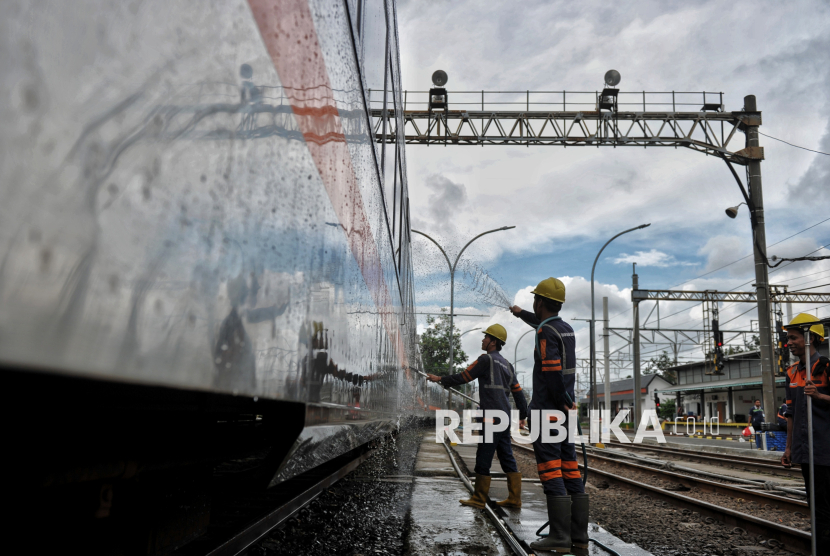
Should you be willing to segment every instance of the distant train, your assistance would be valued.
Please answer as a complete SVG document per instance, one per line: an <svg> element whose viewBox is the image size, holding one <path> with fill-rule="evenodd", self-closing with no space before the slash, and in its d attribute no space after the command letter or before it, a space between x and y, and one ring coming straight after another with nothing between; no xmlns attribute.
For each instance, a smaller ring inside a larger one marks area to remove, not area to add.
<svg viewBox="0 0 830 556"><path fill-rule="evenodd" d="M182 0L51 2L8 1L0 4L0 333L8 488L20 496L19 513L78 540L96 539L88 551L120 553L122 544L147 555L167 552L203 534L214 501L271 487L389 432L408 418L426 417L442 403L441 389L419 378L406 163L403 142L378 144L372 140L367 91L381 91L393 129L404 130L395 0L229 0L221 3Z"/></svg>

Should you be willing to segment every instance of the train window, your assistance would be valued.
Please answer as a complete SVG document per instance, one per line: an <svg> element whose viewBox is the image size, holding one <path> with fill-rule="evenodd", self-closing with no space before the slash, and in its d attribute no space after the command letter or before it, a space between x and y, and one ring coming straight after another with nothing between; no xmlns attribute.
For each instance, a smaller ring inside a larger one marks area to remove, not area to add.
<svg viewBox="0 0 830 556"><path fill-rule="evenodd" d="M352 25L355 36L359 39L362 37L362 32L363 0L348 0L347 5L350 21ZM358 47L359 49L359 42Z"/></svg>
<svg viewBox="0 0 830 556"><path fill-rule="evenodd" d="M399 165L397 143L392 129L396 127L395 119L398 112L395 81L391 63L387 64L387 77L388 89L385 106L387 111L388 121L383 122L383 128L386 132L387 142L382 160L384 187L384 193L386 200L388 218L391 228L391 234L394 239L396 233L395 218L395 207L401 198L398 192L400 182L396 169Z"/></svg>
<svg viewBox="0 0 830 556"><path fill-rule="evenodd" d="M398 220L398 252L402 254L404 245L403 240L405 229L404 210L408 201L404 196L403 180L400 179L401 186L400 187L400 191L398 196L400 200L399 203L399 208L397 222ZM400 255L399 255L398 264L399 273L401 272ZM398 165L398 173L400 176L400 162Z"/></svg>
<svg viewBox="0 0 830 556"><path fill-rule="evenodd" d="M387 81L388 39L386 9L384 0L363 0L363 11L362 63L363 71L371 109L383 108L386 94ZM382 160L384 144L375 142L378 162Z"/></svg>

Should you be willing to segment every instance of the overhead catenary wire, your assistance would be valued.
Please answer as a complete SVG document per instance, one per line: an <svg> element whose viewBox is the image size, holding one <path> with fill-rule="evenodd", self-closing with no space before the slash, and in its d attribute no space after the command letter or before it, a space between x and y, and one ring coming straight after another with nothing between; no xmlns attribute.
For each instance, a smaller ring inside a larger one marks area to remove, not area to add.
<svg viewBox="0 0 830 556"><path fill-rule="evenodd" d="M759 134L771 139L784 143L790 146L823 155L830 156L830 153L828 153L803 147L789 142L782 139L777 138L758 131Z"/></svg>
<svg viewBox="0 0 830 556"><path fill-rule="evenodd" d="M751 253L747 255L720 267L691 279L690 279L671 287L671 289L675 288L713 273L728 267L752 256L753 254ZM785 238L775 243L768 245L767 248L775 246L780 244L798 235L830 220L830 217L823 220Z"/></svg>
<svg viewBox="0 0 830 556"><path fill-rule="evenodd" d="M728 267L752 256L752 253L725 265L696 277L674 285L670 289L678 287ZM769 245L768 248L778 245L792 238L818 226L826 222L830 221L829 217L812 225L774 243ZM695 307L691 306L666 316L662 316L661 320L667 319L678 314L683 313ZM609 318L610 321L625 314L629 313L633 310L629 308L614 315ZM751 280L728 291L733 291L737 288L752 282ZM780 270L790 265L788 264L776 270Z"/></svg>

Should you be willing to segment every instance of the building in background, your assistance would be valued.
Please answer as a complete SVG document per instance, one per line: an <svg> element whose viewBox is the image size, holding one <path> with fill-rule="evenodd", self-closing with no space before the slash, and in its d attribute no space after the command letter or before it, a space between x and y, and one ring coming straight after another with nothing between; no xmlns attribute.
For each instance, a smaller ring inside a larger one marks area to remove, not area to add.
<svg viewBox="0 0 830 556"><path fill-rule="evenodd" d="M611 382L610 406L608 406L605 394L605 385L601 381L597 385L597 394L600 409L610 409L612 417L624 409L628 409L633 413L634 401L634 382L631 378ZM655 409L654 393L673 387L670 383L660 376L655 374L641 376L641 386L640 397L643 410ZM580 418L587 418L590 401L588 396L580 398ZM671 395L658 394L661 401L671 399ZM625 422L631 422L631 412L629 417Z"/></svg>

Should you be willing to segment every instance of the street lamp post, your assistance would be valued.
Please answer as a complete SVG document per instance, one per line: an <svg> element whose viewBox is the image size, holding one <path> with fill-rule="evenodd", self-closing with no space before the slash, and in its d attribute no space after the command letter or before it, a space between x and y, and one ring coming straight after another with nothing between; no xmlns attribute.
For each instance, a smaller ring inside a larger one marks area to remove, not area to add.
<svg viewBox="0 0 830 556"><path fill-rule="evenodd" d="M517 350L519 343L525 336L531 332L535 332L536 330L532 328L531 329L527 331L520 336L516 342L514 349L514 369L515 369L517 362Z"/></svg>
<svg viewBox="0 0 830 556"><path fill-rule="evenodd" d="M615 235L605 243L598 253L592 266L591 279L591 317L589 329L590 333L590 393L591 407L594 411L598 409L598 400L596 394L595 343L595 311L594 288L594 280L595 268L599 258L606 247L615 239L627 233L650 226L650 224L645 224L626 230ZM635 390L634 394L635 406L635 425L638 421L636 414L639 407L639 368L635 368L634 372Z"/></svg>
<svg viewBox="0 0 830 556"><path fill-rule="evenodd" d="M471 329L464 332L460 334L460 338L464 336L466 334L481 329L480 327L476 327L476 328ZM468 395L469 395L469 391L468 390L470 383L466 383L465 385L464 383L464 393Z"/></svg>
<svg viewBox="0 0 830 556"><path fill-rule="evenodd" d="M481 237L488 234L515 228L515 226L506 226L499 228L484 232L476 236L466 243L458 254L454 263L450 263L450 259L445 251L437 241L425 233L414 229L410 230L425 237L434 243L439 249L444 256L450 270L451 286L450 325L448 333L449 347L449 371L452 375L454 353L453 348L454 312L454 276L457 264L461 256L468 246L476 240Z"/></svg>

